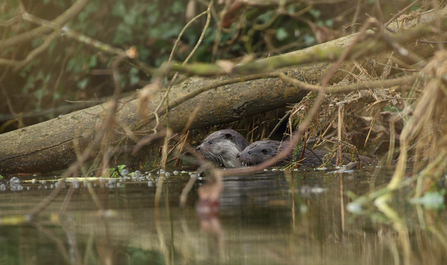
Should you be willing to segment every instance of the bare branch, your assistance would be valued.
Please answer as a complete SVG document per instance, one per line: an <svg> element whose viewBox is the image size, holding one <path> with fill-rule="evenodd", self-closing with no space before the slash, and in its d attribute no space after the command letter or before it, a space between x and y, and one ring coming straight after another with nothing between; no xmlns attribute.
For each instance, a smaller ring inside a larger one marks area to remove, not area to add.
<svg viewBox="0 0 447 265"><path fill-rule="evenodd" d="M28 41L36 37L39 37L44 34L51 32L51 29L47 27L42 26L29 31L23 33L2 41L0 41L0 50L4 50L6 48L11 47L18 44L22 42ZM89 0L78 0L68 9L62 14L53 20L52 22L57 25L61 26L63 25L78 15L85 7Z"/></svg>

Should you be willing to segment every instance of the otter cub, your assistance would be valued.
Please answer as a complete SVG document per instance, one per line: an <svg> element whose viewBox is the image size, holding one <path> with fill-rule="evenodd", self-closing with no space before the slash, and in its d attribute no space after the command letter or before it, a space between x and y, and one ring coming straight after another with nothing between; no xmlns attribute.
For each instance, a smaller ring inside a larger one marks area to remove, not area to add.
<svg viewBox="0 0 447 265"><path fill-rule="evenodd" d="M282 151L288 144L288 142L281 142L270 140L264 140L255 142L247 147L237 155L238 160L245 166L257 165L275 156L277 153ZM304 153L303 160L301 161L301 165L313 167L314 166L318 166L326 162L325 156L330 153L325 151L319 150L308 150L306 149ZM288 164L291 160L291 156L290 153L287 157L276 163L276 166L283 166ZM361 161L366 164L370 164L374 162L374 159L364 156L359 156ZM347 163L351 162L351 154L342 153L343 163ZM332 158L331 163L335 164L336 160L335 158ZM301 156L302 150L301 148L298 152L298 156Z"/></svg>
<svg viewBox="0 0 447 265"><path fill-rule="evenodd" d="M260 141L256 141L244 149L244 150L237 154L237 158L241 163L242 165L246 166L250 166L259 164L271 158L277 154L277 153L282 151L286 146L285 142L282 143L278 141L268 140L264 140ZM291 155L289 155L281 161L279 161L275 164L278 166L283 166L287 164L291 159Z"/></svg>
<svg viewBox="0 0 447 265"><path fill-rule="evenodd" d="M236 131L232 129L223 129L215 132L209 135L204 139L203 143L196 147L196 151L200 153L208 160L212 161L218 166L230 168L235 167L241 167L242 165L236 157L238 153L245 149L249 144L249 143L241 134Z"/></svg>

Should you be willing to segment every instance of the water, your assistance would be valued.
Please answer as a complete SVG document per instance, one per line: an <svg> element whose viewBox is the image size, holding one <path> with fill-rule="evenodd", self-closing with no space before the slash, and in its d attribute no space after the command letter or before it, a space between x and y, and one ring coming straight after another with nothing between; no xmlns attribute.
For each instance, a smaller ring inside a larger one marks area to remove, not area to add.
<svg viewBox="0 0 447 265"><path fill-rule="evenodd" d="M373 187L387 183L390 178L388 174L372 177L372 171L364 171L345 174L333 174L326 171L295 172L288 174L278 171L270 171L244 176L232 176L225 179L217 217L212 215L201 219L196 212L197 190L204 182L197 182L188 196L185 208L179 208L179 197L186 183L190 178L189 174L173 174L165 180L159 208L153 207L157 184L149 185L147 180L137 182L129 180L114 183L110 188L106 188L107 180L93 182L98 206L82 180L76 182L79 187L70 191L68 183L55 200L32 221L23 223L24 218L37 203L42 201L54 188L54 181L22 181L23 191L0 190L0 264L7 264L444 264L446 259L447 231L444 211L412 206L398 193L392 204L408 228L407 239L393 228L394 223L371 204L365 207L363 216L355 216L346 210L350 193L363 194Z"/></svg>

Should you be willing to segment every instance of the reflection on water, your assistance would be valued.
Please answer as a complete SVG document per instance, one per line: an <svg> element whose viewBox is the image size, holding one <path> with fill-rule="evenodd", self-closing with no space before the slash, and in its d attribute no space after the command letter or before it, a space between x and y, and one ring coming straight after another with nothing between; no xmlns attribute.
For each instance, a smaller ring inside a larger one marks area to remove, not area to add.
<svg viewBox="0 0 447 265"><path fill-rule="evenodd" d="M406 261L412 264L443 264L446 258L446 235L445 214L411 206L396 198L395 207L407 222L412 252L409 257L403 257L402 241L384 215L374 209L375 213L356 218L344 209L349 200L345 195L349 190L359 195L367 192L370 187L381 185L390 179L386 176L371 178L372 173L367 171L340 175L320 171L284 173L271 171L245 176L233 176L225 179L225 188L220 199L219 215L200 220L196 213L194 205L197 198L197 188L203 183L197 183L189 194L185 209L179 208L179 196L188 179L172 175L165 183L159 209L154 208L156 185L151 186L146 182L124 182L120 187L106 188L98 186L93 188L103 210L99 211L88 190L81 181L78 189L74 189L68 205L66 195L71 193L67 185L54 201L34 221L13 225L6 224L7 218L24 216L51 192L50 185L23 183L24 191L0 191L0 209L3 223L0 227L0 264L402 264ZM58 215L62 208L65 214Z"/></svg>

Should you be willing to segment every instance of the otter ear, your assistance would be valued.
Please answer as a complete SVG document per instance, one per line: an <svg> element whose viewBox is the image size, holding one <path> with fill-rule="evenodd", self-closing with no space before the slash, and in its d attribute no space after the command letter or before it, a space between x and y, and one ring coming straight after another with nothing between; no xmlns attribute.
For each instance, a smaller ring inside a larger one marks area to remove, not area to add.
<svg viewBox="0 0 447 265"><path fill-rule="evenodd" d="M268 152L266 149L262 149L261 151L265 156Z"/></svg>
<svg viewBox="0 0 447 265"><path fill-rule="evenodd" d="M225 139L233 139L232 135L230 134L226 134L224 135Z"/></svg>

